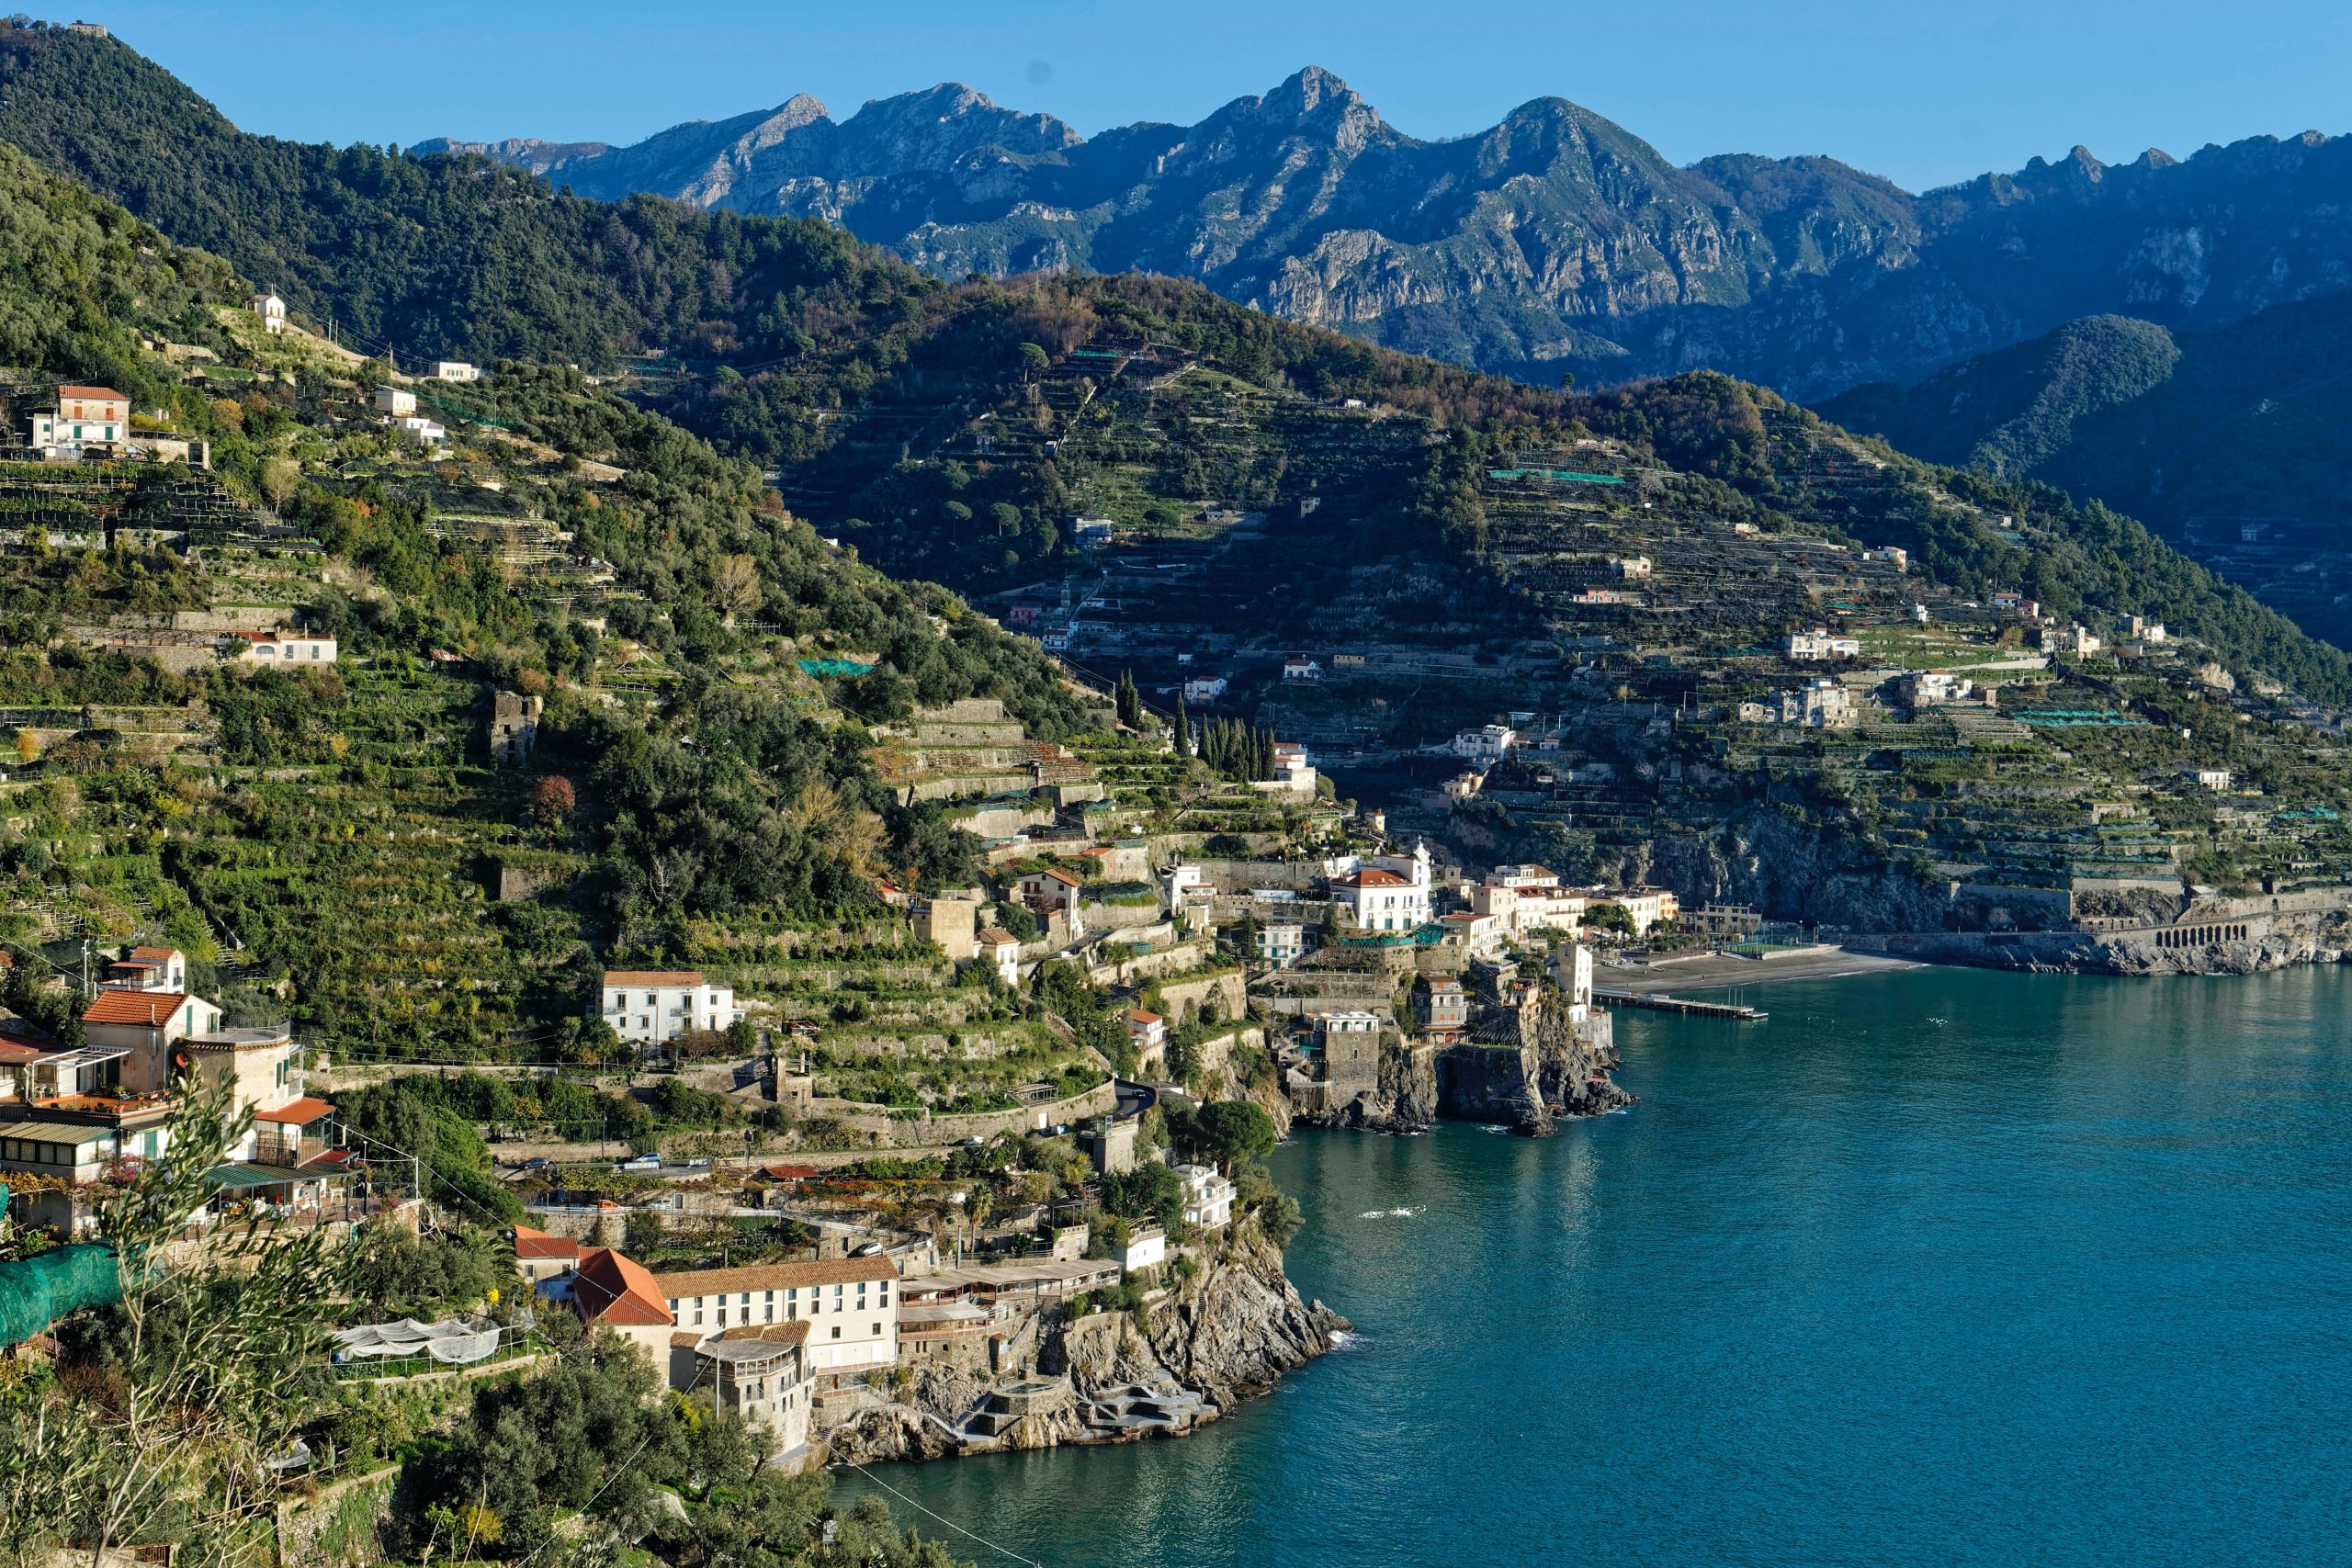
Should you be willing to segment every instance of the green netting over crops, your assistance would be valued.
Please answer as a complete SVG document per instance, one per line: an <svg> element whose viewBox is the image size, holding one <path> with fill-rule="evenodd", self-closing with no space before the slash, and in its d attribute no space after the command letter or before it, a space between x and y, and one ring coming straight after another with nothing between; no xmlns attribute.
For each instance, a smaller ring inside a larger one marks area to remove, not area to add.
<svg viewBox="0 0 2352 1568"><path fill-rule="evenodd" d="M810 676L819 678L860 677L870 673L876 667L871 663L841 659L820 658L817 659L801 659L797 661L800 669Z"/></svg>
<svg viewBox="0 0 2352 1568"><path fill-rule="evenodd" d="M113 1303L121 1298L120 1276L113 1249L97 1244L62 1247L23 1262L0 1266L0 1346L14 1346L45 1331L54 1319L77 1310Z"/></svg>

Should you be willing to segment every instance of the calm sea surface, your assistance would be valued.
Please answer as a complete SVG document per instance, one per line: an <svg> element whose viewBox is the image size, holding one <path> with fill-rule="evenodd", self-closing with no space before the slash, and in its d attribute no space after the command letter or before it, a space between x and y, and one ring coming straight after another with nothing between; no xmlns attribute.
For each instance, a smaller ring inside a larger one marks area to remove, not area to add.
<svg viewBox="0 0 2352 1568"><path fill-rule="evenodd" d="M1276 1154L1276 1174L1308 1216L1289 1259L1294 1278L1355 1320L1360 1335L1238 1415L1188 1440L876 1469L876 1477L944 1517L1044 1565L2347 1563L2352 1547L2352 972L2301 970L2248 979L2117 981L1933 970L1759 987L1739 998L1770 1009L1769 1023L1731 1026L1619 1011L1633 1110L1529 1142L1453 1123L1415 1139L1306 1133ZM898 1511L983 1563L1008 1561L899 1503Z"/></svg>

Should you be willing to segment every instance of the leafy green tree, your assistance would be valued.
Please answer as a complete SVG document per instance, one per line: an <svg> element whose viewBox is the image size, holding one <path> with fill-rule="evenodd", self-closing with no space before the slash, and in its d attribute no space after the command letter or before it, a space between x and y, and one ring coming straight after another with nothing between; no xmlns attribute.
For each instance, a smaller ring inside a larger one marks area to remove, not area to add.
<svg viewBox="0 0 2352 1568"><path fill-rule="evenodd" d="M1182 1118L1170 1116L1170 1135L1180 1147L1229 1173L1239 1162L1261 1157L1273 1150L1277 1135L1272 1120L1261 1108L1247 1100L1223 1100L1203 1105Z"/></svg>
<svg viewBox="0 0 2352 1568"><path fill-rule="evenodd" d="M330 1311L345 1286L345 1262L323 1226L300 1235L223 1226L199 1258L165 1258L188 1216L214 1195L210 1173L251 1126L251 1112L236 1113L231 1086L191 1080L167 1127L172 1159L146 1163L99 1192L96 1234L121 1287L119 1304L95 1308L61 1325L64 1376L0 1379L0 1553L17 1562L46 1562L68 1552L84 1561L111 1561L138 1548L172 1545L199 1562L242 1562L267 1550L253 1521L267 1517L278 1488L261 1462L281 1451L305 1414L316 1385L300 1371L323 1359Z"/></svg>

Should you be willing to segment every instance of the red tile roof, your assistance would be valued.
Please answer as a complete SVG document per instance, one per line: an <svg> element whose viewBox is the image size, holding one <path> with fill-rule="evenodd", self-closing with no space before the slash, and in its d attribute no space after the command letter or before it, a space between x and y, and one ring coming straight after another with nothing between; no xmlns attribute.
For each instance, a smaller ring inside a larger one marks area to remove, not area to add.
<svg viewBox="0 0 2352 1568"><path fill-rule="evenodd" d="M129 956L131 961L147 962L165 962L182 955L179 950L170 947L150 946L135 946Z"/></svg>
<svg viewBox="0 0 2352 1568"><path fill-rule="evenodd" d="M625 1325L669 1325L673 1322L653 1276L643 1266L610 1248L599 1247L582 1254L571 1290L573 1300L587 1322Z"/></svg>
<svg viewBox="0 0 2352 1568"><path fill-rule="evenodd" d="M1147 1024L1164 1021L1163 1016L1140 1009L1129 1009L1125 1016L1131 1023Z"/></svg>
<svg viewBox="0 0 2352 1568"><path fill-rule="evenodd" d="M62 385L57 389L60 399L77 399L85 400L110 400L126 402L130 400L125 394L109 388L94 386Z"/></svg>
<svg viewBox="0 0 2352 1568"><path fill-rule="evenodd" d="M1071 886L1078 886L1081 885L1080 877L1057 868L1049 868L1035 874L1058 881Z"/></svg>
<svg viewBox="0 0 2352 1568"><path fill-rule="evenodd" d="M702 972L625 971L608 971L604 973L604 984L607 987L626 986L645 987L677 987L698 986L706 982Z"/></svg>
<svg viewBox="0 0 2352 1568"><path fill-rule="evenodd" d="M300 1125L333 1113L335 1106L321 1098L304 1096L274 1110L256 1112L256 1121L285 1124Z"/></svg>
<svg viewBox="0 0 2352 1568"><path fill-rule="evenodd" d="M577 1260L582 1253L581 1244L577 1238L560 1236L517 1224L514 1228L514 1251L518 1258L540 1260Z"/></svg>
<svg viewBox="0 0 2352 1568"><path fill-rule="evenodd" d="M85 1023L149 1025L160 1026L173 1018L189 998L183 993L123 990L105 990L94 998L83 1016Z"/></svg>
<svg viewBox="0 0 2352 1568"><path fill-rule="evenodd" d="M1357 888L1374 887L1407 886L1411 886L1408 879L1396 873L1380 868L1370 868L1356 872L1341 879L1341 885Z"/></svg>

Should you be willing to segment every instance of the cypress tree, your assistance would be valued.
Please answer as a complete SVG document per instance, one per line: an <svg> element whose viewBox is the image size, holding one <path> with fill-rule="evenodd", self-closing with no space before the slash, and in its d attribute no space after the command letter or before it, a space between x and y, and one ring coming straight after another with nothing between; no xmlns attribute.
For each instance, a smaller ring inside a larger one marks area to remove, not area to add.
<svg viewBox="0 0 2352 1568"><path fill-rule="evenodd" d="M1191 751L1189 725L1186 704L1181 687L1176 701L1174 716L1174 752L1180 758L1189 757Z"/></svg>

